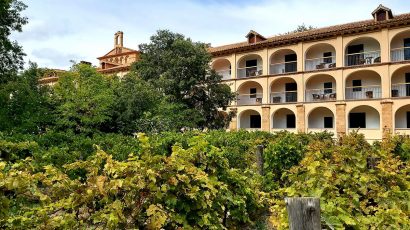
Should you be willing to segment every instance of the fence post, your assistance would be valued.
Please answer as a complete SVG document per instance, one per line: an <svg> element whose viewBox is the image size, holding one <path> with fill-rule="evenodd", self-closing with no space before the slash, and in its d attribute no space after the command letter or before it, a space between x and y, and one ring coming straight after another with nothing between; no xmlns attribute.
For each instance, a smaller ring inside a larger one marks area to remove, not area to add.
<svg viewBox="0 0 410 230"><path fill-rule="evenodd" d="M263 154L264 146L262 145L258 145L256 150L257 164L259 170L259 174L262 175L264 175L263 166L264 165Z"/></svg>
<svg viewBox="0 0 410 230"><path fill-rule="evenodd" d="M320 202L319 198L307 197L297 197L293 198L285 198L285 202L287 207L289 223L289 230L321 230L320 209Z"/></svg>

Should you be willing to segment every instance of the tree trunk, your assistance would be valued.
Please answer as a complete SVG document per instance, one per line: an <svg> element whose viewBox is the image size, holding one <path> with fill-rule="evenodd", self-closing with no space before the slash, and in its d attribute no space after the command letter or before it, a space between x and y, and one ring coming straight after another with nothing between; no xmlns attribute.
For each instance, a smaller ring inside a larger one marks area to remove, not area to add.
<svg viewBox="0 0 410 230"><path fill-rule="evenodd" d="M320 202L319 198L307 197L298 197L294 198L285 198L285 200L287 207L289 223L289 230L321 230L320 209Z"/></svg>

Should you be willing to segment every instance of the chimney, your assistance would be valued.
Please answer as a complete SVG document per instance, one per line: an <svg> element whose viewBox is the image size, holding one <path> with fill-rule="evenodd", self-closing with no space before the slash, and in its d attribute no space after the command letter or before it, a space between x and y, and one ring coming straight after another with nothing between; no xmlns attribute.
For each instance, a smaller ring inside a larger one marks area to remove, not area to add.
<svg viewBox="0 0 410 230"><path fill-rule="evenodd" d="M121 31L117 31L119 32L115 33L114 38L114 48L122 48L123 46L123 32Z"/></svg>

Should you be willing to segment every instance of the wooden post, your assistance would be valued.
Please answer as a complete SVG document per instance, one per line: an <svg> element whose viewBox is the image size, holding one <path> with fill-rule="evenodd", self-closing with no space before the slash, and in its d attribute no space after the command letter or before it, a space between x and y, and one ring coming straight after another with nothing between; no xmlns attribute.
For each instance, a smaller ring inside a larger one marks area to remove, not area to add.
<svg viewBox="0 0 410 230"><path fill-rule="evenodd" d="M285 202L287 206L288 215L289 223L289 230L321 230L320 209L320 202L319 198L307 197L297 197L295 198L285 198Z"/></svg>
<svg viewBox="0 0 410 230"><path fill-rule="evenodd" d="M263 175L264 174L263 169L264 162L263 157L263 151L264 147L263 145L259 145L257 146L256 155L257 159L255 160L257 160L257 164L259 171L260 175Z"/></svg>

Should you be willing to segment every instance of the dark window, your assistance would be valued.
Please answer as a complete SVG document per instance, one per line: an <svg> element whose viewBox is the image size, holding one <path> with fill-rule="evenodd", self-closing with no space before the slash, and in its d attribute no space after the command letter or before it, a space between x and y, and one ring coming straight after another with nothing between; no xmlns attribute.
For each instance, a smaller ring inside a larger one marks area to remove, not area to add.
<svg viewBox="0 0 410 230"><path fill-rule="evenodd" d="M347 51L349 55L347 56L348 60L347 61L348 66L362 64L364 64L364 53L363 55L364 49L364 45L362 44L358 44L360 45L354 45L348 46L348 50Z"/></svg>
<svg viewBox="0 0 410 230"><path fill-rule="evenodd" d="M410 73L405 73L405 77L406 89L406 96L410 96Z"/></svg>
<svg viewBox="0 0 410 230"><path fill-rule="evenodd" d="M256 98L257 89L255 88L250 88L250 98Z"/></svg>
<svg viewBox="0 0 410 230"><path fill-rule="evenodd" d="M296 122L295 115L293 114L289 114L287 115L286 116L286 127L289 128L295 128L296 126Z"/></svg>
<svg viewBox="0 0 410 230"><path fill-rule="evenodd" d="M406 116L407 128L410 128L410 112L406 112Z"/></svg>
<svg viewBox="0 0 410 230"><path fill-rule="evenodd" d="M289 55L285 55L285 72L296 72L297 66L297 62L296 64L297 59L297 55L295 54L287 54Z"/></svg>
<svg viewBox="0 0 410 230"><path fill-rule="evenodd" d="M376 13L376 20L378 21L382 21L386 20L386 11L380 11Z"/></svg>
<svg viewBox="0 0 410 230"><path fill-rule="evenodd" d="M366 128L366 114L364 113L350 113L349 116L349 121L350 127L348 128Z"/></svg>
<svg viewBox="0 0 410 230"><path fill-rule="evenodd" d="M333 117L324 117L324 128L333 128Z"/></svg>
<svg viewBox="0 0 410 230"><path fill-rule="evenodd" d="M353 88L353 92L362 91L361 85L362 86L361 80L353 80L352 83Z"/></svg>
<svg viewBox="0 0 410 230"><path fill-rule="evenodd" d="M410 38L405 38L404 40L403 38L404 54L404 60L410 60Z"/></svg>
<svg viewBox="0 0 410 230"><path fill-rule="evenodd" d="M254 60L247 60L246 63L246 67L253 67L257 66L257 60L256 59Z"/></svg>
<svg viewBox="0 0 410 230"><path fill-rule="evenodd" d="M332 82L325 82L324 85L324 93L327 94L333 93L333 89L332 89L333 87Z"/></svg>
<svg viewBox="0 0 410 230"><path fill-rule="evenodd" d="M261 128L261 119L260 115L250 115L250 128Z"/></svg>
<svg viewBox="0 0 410 230"><path fill-rule="evenodd" d="M323 60L324 63L332 63L332 52L325 52L324 54L323 52L323 57L325 57ZM330 58L325 58L328 57Z"/></svg>
<svg viewBox="0 0 410 230"><path fill-rule="evenodd" d="M297 100L297 84L295 83L286 83L285 86L285 98L286 102L296 102Z"/></svg>

